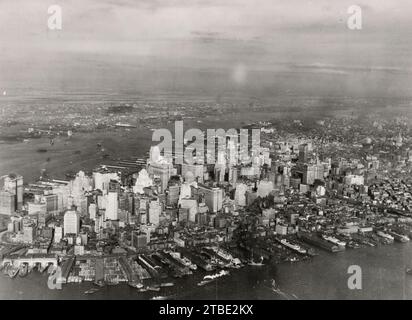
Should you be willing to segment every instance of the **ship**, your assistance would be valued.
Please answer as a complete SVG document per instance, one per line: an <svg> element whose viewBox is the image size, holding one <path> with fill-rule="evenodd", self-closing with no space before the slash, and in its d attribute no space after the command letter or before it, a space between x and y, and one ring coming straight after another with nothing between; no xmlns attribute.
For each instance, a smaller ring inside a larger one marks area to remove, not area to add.
<svg viewBox="0 0 412 320"><path fill-rule="evenodd" d="M194 271L197 270L197 265L191 262L187 257L183 257L179 252L169 252L170 256L172 257L178 261L182 264Z"/></svg>
<svg viewBox="0 0 412 320"><path fill-rule="evenodd" d="M156 292L160 291L160 287L158 286L148 286L146 289L150 291L154 291Z"/></svg>
<svg viewBox="0 0 412 320"><path fill-rule="evenodd" d="M307 251L298 245L290 242L285 239L281 239L283 240L278 241L285 246L297 252L302 254L306 254L307 252Z"/></svg>
<svg viewBox="0 0 412 320"><path fill-rule="evenodd" d="M407 268L406 270L406 274L411 275L412 275L412 268Z"/></svg>
<svg viewBox="0 0 412 320"><path fill-rule="evenodd" d="M165 300L168 298L164 296L155 296L150 299L152 300Z"/></svg>
<svg viewBox="0 0 412 320"><path fill-rule="evenodd" d="M248 265L253 266L263 266L265 265L261 262L254 262L253 260L249 262Z"/></svg>
<svg viewBox="0 0 412 320"><path fill-rule="evenodd" d="M208 280L203 280L196 285L200 286L203 286L213 281L214 280L210 279Z"/></svg>
<svg viewBox="0 0 412 320"><path fill-rule="evenodd" d="M128 282L128 285L134 288L139 289L143 288L144 287L142 283L135 281L131 281L133 282Z"/></svg>
<svg viewBox="0 0 412 320"><path fill-rule="evenodd" d="M160 287L170 287L174 286L174 283L172 282L165 282L167 283L162 283L161 282Z"/></svg>
<svg viewBox="0 0 412 320"><path fill-rule="evenodd" d="M217 273L212 275L208 275L204 276L203 280L213 280L221 277L227 275L229 275L229 271L223 270L221 270L221 271Z"/></svg>
<svg viewBox="0 0 412 320"><path fill-rule="evenodd" d="M393 243L394 239L394 237L393 236L380 230L375 233L389 243Z"/></svg>
<svg viewBox="0 0 412 320"><path fill-rule="evenodd" d="M252 257L249 263L248 264L248 265L253 266L264 266L263 261L264 259L261 255L260 260L260 262L255 262L253 259L253 255L252 253Z"/></svg>
<svg viewBox="0 0 412 320"><path fill-rule="evenodd" d="M98 286L99 287L104 287L105 285L105 281L103 280L97 280L93 282L95 283L94 284Z"/></svg>
<svg viewBox="0 0 412 320"><path fill-rule="evenodd" d="M395 239L393 240L395 240L402 243L405 243L410 241L410 238L408 236L396 233L396 232L395 232L392 231L388 233Z"/></svg>
<svg viewBox="0 0 412 320"><path fill-rule="evenodd" d="M311 245L313 245L325 250L327 250L331 252L336 252L341 251L345 248L343 248L337 245L323 239L314 234L305 232L300 232L299 234L298 232L298 237L305 242Z"/></svg>
<svg viewBox="0 0 412 320"><path fill-rule="evenodd" d="M346 242L340 240L334 237L325 235L322 235L322 238L325 240L342 248L346 247Z"/></svg>

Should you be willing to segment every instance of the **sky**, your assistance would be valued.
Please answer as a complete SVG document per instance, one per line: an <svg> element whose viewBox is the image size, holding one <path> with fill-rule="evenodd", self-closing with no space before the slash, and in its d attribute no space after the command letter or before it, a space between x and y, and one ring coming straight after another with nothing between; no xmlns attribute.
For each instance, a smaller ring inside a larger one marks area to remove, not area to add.
<svg viewBox="0 0 412 320"><path fill-rule="evenodd" d="M46 90L50 92L134 92L139 94L169 92L215 96L239 94L261 98L283 95L386 97L411 97L410 85L412 78L412 39L410 35L412 28L412 3L408 0L315 0L309 1L297 0L55 0L0 0L0 90L13 94L23 94L32 90ZM348 9L352 4L362 7L362 30L351 30L347 27ZM48 7L56 4L62 8L62 30L48 30Z"/></svg>

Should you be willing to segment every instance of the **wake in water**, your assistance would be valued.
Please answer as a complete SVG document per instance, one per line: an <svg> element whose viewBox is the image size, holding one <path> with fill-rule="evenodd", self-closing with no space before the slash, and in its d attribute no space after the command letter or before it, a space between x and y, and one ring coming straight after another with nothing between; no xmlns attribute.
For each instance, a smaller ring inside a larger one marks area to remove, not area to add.
<svg viewBox="0 0 412 320"><path fill-rule="evenodd" d="M286 300L298 300L299 298L294 294L290 294L280 290L279 286L274 279L272 279L270 287L266 286L266 288L270 289L273 293L278 295L285 299Z"/></svg>

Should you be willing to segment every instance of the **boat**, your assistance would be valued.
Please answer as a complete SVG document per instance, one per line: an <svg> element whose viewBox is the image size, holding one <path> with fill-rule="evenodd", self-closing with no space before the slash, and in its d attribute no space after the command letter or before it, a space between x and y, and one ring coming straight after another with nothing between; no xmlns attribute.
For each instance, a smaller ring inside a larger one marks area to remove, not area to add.
<svg viewBox="0 0 412 320"><path fill-rule="evenodd" d="M98 286L99 287L104 287L105 285L105 284L104 280L97 280L93 282L95 283L94 284Z"/></svg>
<svg viewBox="0 0 412 320"><path fill-rule="evenodd" d="M288 248L302 254L306 254L307 252L307 251L298 245L290 242L285 239L283 239L279 241L279 242Z"/></svg>
<svg viewBox="0 0 412 320"><path fill-rule="evenodd" d="M165 300L168 298L164 296L155 296L150 299L152 300Z"/></svg>
<svg viewBox="0 0 412 320"><path fill-rule="evenodd" d="M174 286L174 283L172 282L165 282L167 283L162 283L161 282L160 287L170 287Z"/></svg>
<svg viewBox="0 0 412 320"><path fill-rule="evenodd" d="M137 290L140 292L146 292L148 289L144 287Z"/></svg>
<svg viewBox="0 0 412 320"><path fill-rule="evenodd" d="M406 274L411 275L412 275L412 268L407 268L406 270Z"/></svg>
<svg viewBox="0 0 412 320"><path fill-rule="evenodd" d="M203 280L196 285L200 286L203 286L213 281L214 280L209 279L211 280Z"/></svg>
<svg viewBox="0 0 412 320"><path fill-rule="evenodd" d="M84 294L91 294L95 293L101 289L95 288L91 288L93 289L90 289L84 292Z"/></svg>
<svg viewBox="0 0 412 320"><path fill-rule="evenodd" d="M393 236L380 230L375 233L382 238L386 243L393 243L394 239L394 237Z"/></svg>
<svg viewBox="0 0 412 320"><path fill-rule="evenodd" d="M20 277L24 277L28 275L28 265L29 264L25 263L21 265L20 266L19 271L19 275Z"/></svg>
<svg viewBox="0 0 412 320"><path fill-rule="evenodd" d="M160 287L156 286L149 286L148 285L147 290L151 291L155 291L156 292L160 291Z"/></svg>
<svg viewBox="0 0 412 320"><path fill-rule="evenodd" d="M134 288L139 289L143 288L144 287L142 283L134 281L130 282L128 282L128 285Z"/></svg>
<svg viewBox="0 0 412 320"><path fill-rule="evenodd" d="M278 284L276 283L275 279L272 279L271 282L271 288L273 292L280 294L282 293L280 289L279 288Z"/></svg>
<svg viewBox="0 0 412 320"><path fill-rule="evenodd" d="M322 238L327 241L338 246L343 248L346 247L346 242L340 240L334 237L325 235L322 235Z"/></svg>
<svg viewBox="0 0 412 320"><path fill-rule="evenodd" d="M393 232L389 232L389 233L394 239L395 240L402 243L405 243L410 241L410 238L408 236L394 232L392 231Z"/></svg>
<svg viewBox="0 0 412 320"><path fill-rule="evenodd" d="M253 260L249 262L248 265L253 266L263 266L265 265L261 262L254 262Z"/></svg>
<svg viewBox="0 0 412 320"><path fill-rule="evenodd" d="M208 275L204 276L203 280L213 280L229 274L229 271L223 270L221 270L221 271L217 273L212 275Z"/></svg>

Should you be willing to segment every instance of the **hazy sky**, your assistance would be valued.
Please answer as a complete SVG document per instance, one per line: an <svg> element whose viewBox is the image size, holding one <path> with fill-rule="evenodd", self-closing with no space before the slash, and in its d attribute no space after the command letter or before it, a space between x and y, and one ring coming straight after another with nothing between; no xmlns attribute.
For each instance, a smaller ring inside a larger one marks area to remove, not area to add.
<svg viewBox="0 0 412 320"><path fill-rule="evenodd" d="M253 96L292 94L300 95L411 96L412 70L412 2L408 0L312 0L129 0L0 0L0 90L7 90L10 94L30 88L72 92L106 90L143 92L194 92L213 96L236 92ZM63 28L59 32L47 29L48 7L56 3L62 7ZM352 4L362 7L363 30L354 31L347 29L348 9Z"/></svg>

